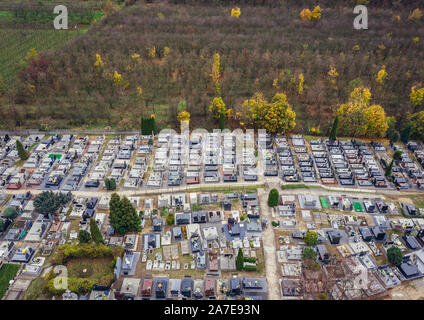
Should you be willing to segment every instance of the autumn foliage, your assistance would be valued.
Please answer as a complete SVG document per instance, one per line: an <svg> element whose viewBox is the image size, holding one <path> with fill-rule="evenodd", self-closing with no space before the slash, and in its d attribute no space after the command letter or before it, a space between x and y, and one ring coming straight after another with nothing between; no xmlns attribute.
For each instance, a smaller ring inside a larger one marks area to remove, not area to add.
<svg viewBox="0 0 424 320"><path fill-rule="evenodd" d="M270 132L275 133L287 132L294 128L296 114L292 109L287 100L287 96L282 93L277 93L269 103L263 96L262 93L256 93L252 98L245 101L242 106L242 111L238 114L240 119L245 123L250 123L255 127L261 129L265 129Z"/></svg>
<svg viewBox="0 0 424 320"><path fill-rule="evenodd" d="M307 21L315 22L320 20L321 18L321 9L319 5L312 10L312 11L309 9L303 9L300 14L301 19Z"/></svg>
<svg viewBox="0 0 424 320"><path fill-rule="evenodd" d="M388 125L385 112L382 106L378 105L370 105L371 93L369 89L364 87L358 87L353 90L347 103L341 105L336 112L336 115L339 119L340 127L339 132L345 136L362 137L384 137L388 128Z"/></svg>

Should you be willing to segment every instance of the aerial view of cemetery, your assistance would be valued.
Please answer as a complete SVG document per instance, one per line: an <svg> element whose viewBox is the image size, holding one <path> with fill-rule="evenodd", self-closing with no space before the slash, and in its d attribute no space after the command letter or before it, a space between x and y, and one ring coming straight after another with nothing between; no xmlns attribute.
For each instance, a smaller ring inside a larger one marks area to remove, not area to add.
<svg viewBox="0 0 424 320"><path fill-rule="evenodd" d="M272 304L269 300L285 301L285 306L311 300L424 300L424 0L0 0L0 300L115 300L130 304L129 300L145 301L159 316L158 305L246 306Z"/></svg>
<svg viewBox="0 0 424 320"><path fill-rule="evenodd" d="M424 296L420 281L424 274L424 214L423 145L415 142L390 146L381 143L342 139L334 140L298 135L191 133L182 134L134 135L31 134L1 136L1 177L0 292L3 299L215 299L414 299ZM54 270L59 266L67 268L67 288L55 287L54 280L61 273ZM27 160L20 160L17 144L29 152ZM384 176L389 162L394 156L392 177ZM365 286L359 279L365 277Z"/></svg>

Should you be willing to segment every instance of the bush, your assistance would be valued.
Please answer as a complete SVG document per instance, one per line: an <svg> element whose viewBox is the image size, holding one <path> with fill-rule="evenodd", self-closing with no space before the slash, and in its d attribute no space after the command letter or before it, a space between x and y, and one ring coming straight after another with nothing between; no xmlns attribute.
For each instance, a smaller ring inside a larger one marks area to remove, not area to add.
<svg viewBox="0 0 424 320"><path fill-rule="evenodd" d="M96 244L100 244L98 243L104 244L104 240L102 236L96 221L94 218L90 218L90 230L91 236L93 240Z"/></svg>
<svg viewBox="0 0 424 320"><path fill-rule="evenodd" d="M271 222L271 223L273 227L276 227L280 224L278 222L274 221Z"/></svg>
<svg viewBox="0 0 424 320"><path fill-rule="evenodd" d="M306 245L310 246L317 245L318 243L318 233L313 231L308 231L305 236L304 241L306 244Z"/></svg>
<svg viewBox="0 0 424 320"><path fill-rule="evenodd" d="M66 194L59 192L60 193L55 193L51 191L44 191L34 199L34 205L35 211L45 216L46 217L50 214L56 214L58 209L70 201L72 197L70 193Z"/></svg>
<svg viewBox="0 0 424 320"><path fill-rule="evenodd" d="M302 258L308 260L315 261L317 258L318 254L314 249L310 248L305 248L302 255Z"/></svg>
<svg viewBox="0 0 424 320"><path fill-rule="evenodd" d="M5 209L3 213L3 216L8 219L13 219L17 216L17 212L15 208L13 207L9 207Z"/></svg>
<svg viewBox="0 0 424 320"><path fill-rule="evenodd" d="M269 194L268 199L268 204L270 207L274 207L278 205L279 199L279 193L277 189L272 189Z"/></svg>
<svg viewBox="0 0 424 320"><path fill-rule="evenodd" d="M111 191L116 190L116 182L114 178L108 179L110 178L106 178L105 180L105 184L106 190Z"/></svg>
<svg viewBox="0 0 424 320"><path fill-rule="evenodd" d="M169 213L166 218L166 221L167 225L171 225L170 226L174 225L175 221L175 218L173 213Z"/></svg>
<svg viewBox="0 0 424 320"><path fill-rule="evenodd" d="M68 259L73 258L94 258L113 257L114 253L111 248L104 245L83 244L73 245L69 244L65 244L58 247L59 255L61 252L63 256L62 263L65 263Z"/></svg>
<svg viewBox="0 0 424 320"><path fill-rule="evenodd" d="M257 271L257 266L255 265L245 265L243 269L245 270L243 271Z"/></svg>
<svg viewBox="0 0 424 320"><path fill-rule="evenodd" d="M78 234L78 239L80 243L89 243L91 240L91 236L89 232L85 230L80 230Z"/></svg>
<svg viewBox="0 0 424 320"><path fill-rule="evenodd" d="M396 246L393 246L387 250L387 253L388 261L392 264L396 266L399 266L403 261L403 255L400 249Z"/></svg>
<svg viewBox="0 0 424 320"><path fill-rule="evenodd" d="M244 260L246 262L252 263L256 263L257 259L254 257L245 257Z"/></svg>

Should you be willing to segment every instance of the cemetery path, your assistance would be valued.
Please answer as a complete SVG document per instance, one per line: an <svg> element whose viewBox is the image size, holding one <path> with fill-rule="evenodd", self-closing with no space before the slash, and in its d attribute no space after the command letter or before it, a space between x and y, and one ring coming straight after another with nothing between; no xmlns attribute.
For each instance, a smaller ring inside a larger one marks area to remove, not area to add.
<svg viewBox="0 0 424 320"><path fill-rule="evenodd" d="M271 225L272 217L272 213L271 208L268 207L267 201L268 193L263 189L259 189L258 192L261 210L261 214L263 218L266 218L268 222L267 226L263 232L263 243L265 266L267 282L268 294L268 300L281 300L279 278L280 278L278 270L277 258L274 234L274 231Z"/></svg>

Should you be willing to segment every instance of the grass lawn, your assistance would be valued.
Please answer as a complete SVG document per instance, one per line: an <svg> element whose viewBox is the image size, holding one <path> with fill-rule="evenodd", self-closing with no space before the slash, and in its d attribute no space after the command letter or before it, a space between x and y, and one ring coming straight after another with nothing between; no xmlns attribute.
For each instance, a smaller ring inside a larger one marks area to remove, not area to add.
<svg viewBox="0 0 424 320"><path fill-rule="evenodd" d="M325 197L321 197L320 200L321 204L324 209L328 209L329 207L328 199Z"/></svg>
<svg viewBox="0 0 424 320"><path fill-rule="evenodd" d="M23 299L26 300L37 300L42 295L42 291L44 283L44 279L41 277L37 277L39 278L34 279L31 283L24 295Z"/></svg>
<svg viewBox="0 0 424 320"><path fill-rule="evenodd" d="M66 264L68 271L68 276L74 278L88 278L98 280L104 276L114 272L111 266L113 259L111 256L106 258L97 258L93 259L89 258L71 259Z"/></svg>
<svg viewBox="0 0 424 320"><path fill-rule="evenodd" d="M3 297L7 290L9 286L9 281L14 279L14 278L20 267L19 265L15 264L5 264L1 267L0 272L0 299L3 298Z"/></svg>
<svg viewBox="0 0 424 320"><path fill-rule="evenodd" d="M414 201L414 205L418 208L424 208L424 200L417 200L419 201Z"/></svg>
<svg viewBox="0 0 424 320"><path fill-rule="evenodd" d="M304 184L288 184L286 185L281 185L281 189L283 190L296 189L306 189L314 187L321 187L319 186L311 186Z"/></svg>

